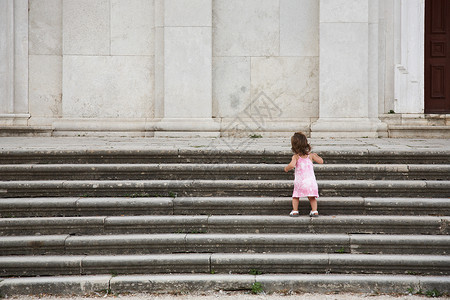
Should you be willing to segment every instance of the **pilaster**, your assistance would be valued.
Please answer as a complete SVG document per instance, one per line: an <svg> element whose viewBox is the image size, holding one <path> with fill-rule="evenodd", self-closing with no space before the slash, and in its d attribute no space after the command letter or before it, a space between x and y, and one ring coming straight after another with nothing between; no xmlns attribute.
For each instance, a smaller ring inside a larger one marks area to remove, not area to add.
<svg viewBox="0 0 450 300"><path fill-rule="evenodd" d="M219 136L220 125L212 120L212 0L157 0L155 5L156 23L155 63L156 69L155 79L156 117L162 118L155 126L155 136Z"/></svg>
<svg viewBox="0 0 450 300"><path fill-rule="evenodd" d="M319 119L311 127L311 137L379 137L379 131L386 131L386 126L378 118L378 0L320 0L320 28L319 107Z"/></svg>
<svg viewBox="0 0 450 300"><path fill-rule="evenodd" d="M424 26L425 12L425 0L395 0L394 12L396 16L394 25L395 29L394 37L397 42L395 49L395 72L394 109L395 113L424 113L424 38L425 30Z"/></svg>
<svg viewBox="0 0 450 300"><path fill-rule="evenodd" d="M0 2L0 125L26 125L29 117L28 108L28 0L5 0Z"/></svg>

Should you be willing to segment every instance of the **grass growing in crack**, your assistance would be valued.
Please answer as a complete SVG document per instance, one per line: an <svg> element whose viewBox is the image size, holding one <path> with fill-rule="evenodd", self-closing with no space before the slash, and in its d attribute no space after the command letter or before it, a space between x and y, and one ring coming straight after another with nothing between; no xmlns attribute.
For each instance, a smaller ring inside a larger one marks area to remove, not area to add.
<svg viewBox="0 0 450 300"><path fill-rule="evenodd" d="M249 274L252 275L259 275L263 274L263 272L256 269L250 269Z"/></svg>
<svg viewBox="0 0 450 300"><path fill-rule="evenodd" d="M407 289L407 294L412 295L423 295L423 292L420 288L418 291L414 291L416 290L412 287L411 287Z"/></svg>
<svg viewBox="0 0 450 300"><path fill-rule="evenodd" d="M259 294L263 292L263 288L261 283L259 282L255 282L252 284L251 293L254 294Z"/></svg>
<svg viewBox="0 0 450 300"><path fill-rule="evenodd" d="M110 271L110 273L112 277L117 277L118 276L118 272L113 270L114 271Z"/></svg>
<svg viewBox="0 0 450 300"><path fill-rule="evenodd" d="M211 269L210 274L216 274L216 271L213 269Z"/></svg>
<svg viewBox="0 0 450 300"><path fill-rule="evenodd" d="M335 253L345 253L345 249L346 248L342 247L341 248L335 251Z"/></svg>
<svg viewBox="0 0 450 300"><path fill-rule="evenodd" d="M443 293L439 291L436 288L434 289L430 291L430 290L425 292L425 295L428 297L440 297L444 294Z"/></svg>
<svg viewBox="0 0 450 300"><path fill-rule="evenodd" d="M252 134L248 136L251 138L262 138L263 136L259 134Z"/></svg>

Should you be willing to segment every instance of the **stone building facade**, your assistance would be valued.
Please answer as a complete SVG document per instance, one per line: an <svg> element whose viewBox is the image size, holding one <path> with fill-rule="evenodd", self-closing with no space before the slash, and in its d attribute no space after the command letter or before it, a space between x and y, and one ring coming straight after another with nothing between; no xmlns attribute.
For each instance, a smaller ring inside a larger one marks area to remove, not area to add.
<svg viewBox="0 0 450 300"><path fill-rule="evenodd" d="M216 136L260 134L264 136L290 135L294 131L303 131L314 137L354 137L449 136L449 118L445 109L433 114L426 113L425 100L424 40L426 0L0 0L0 131L5 134L166 136Z"/></svg>

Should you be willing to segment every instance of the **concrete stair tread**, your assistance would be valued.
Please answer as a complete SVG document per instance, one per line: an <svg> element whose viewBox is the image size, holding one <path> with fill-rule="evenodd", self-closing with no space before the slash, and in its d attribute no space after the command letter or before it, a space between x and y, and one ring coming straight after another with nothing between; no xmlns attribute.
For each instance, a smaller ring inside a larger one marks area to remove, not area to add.
<svg viewBox="0 0 450 300"><path fill-rule="evenodd" d="M115 274L164 273L209 273L213 271L217 273L233 273L248 274L250 270L260 273L296 273L310 271L314 273L359 273L372 274L381 273L435 275L450 275L450 257L443 255L377 255L355 254L321 254L299 253L203 253L197 254L191 253L189 254L120 255L77 255L69 256L65 255L55 256L14 256L0 257L0 276L61 275L117 273Z"/></svg>
<svg viewBox="0 0 450 300"><path fill-rule="evenodd" d="M450 222L450 216L409 216L391 215L387 216L369 215L356 215L320 216L320 218L311 218L306 214L293 218L287 215L282 216L249 215L231 215L227 216L215 215L210 216L204 215L174 215L112 216L54 217L40 217L6 218L0 219L0 236L11 235L26 235L38 232L42 234L55 234L68 233L82 235L93 233L168 233L187 233L191 232L210 233L224 233L228 232L241 233L297 233L301 232L310 233L379 233L396 234L400 233L407 234L448 234L448 229Z"/></svg>
<svg viewBox="0 0 450 300"><path fill-rule="evenodd" d="M109 215L174 215L211 214L217 215L221 214L274 215L287 215L291 208L291 197L234 197L139 197L135 198L125 197L110 197L88 198L81 197L29 198L4 198L0 200L0 211L3 217L37 216L59 215L63 214L67 216L80 215ZM450 215L450 200L446 198L405 198L393 197L385 198L363 197L319 197L320 214L324 215L362 215L366 214L375 215L382 215L387 214L391 215L406 214L425 215L429 214L442 215ZM301 199L300 204L301 209L308 209L309 204L306 199Z"/></svg>
<svg viewBox="0 0 450 300"><path fill-rule="evenodd" d="M0 181L0 197L26 197L59 196L63 194L67 196L80 196L84 194L88 196L127 196L143 194L147 196L167 195L171 193L180 196L262 196L288 196L292 194L293 180L38 180L34 181ZM428 180L318 180L320 194L326 196L352 196L356 195L363 196L396 196L407 195L413 197L446 197L450 188L450 181Z"/></svg>
<svg viewBox="0 0 450 300"><path fill-rule="evenodd" d="M194 252L196 253L209 252L301 252L327 253L340 252L349 253L420 254L448 254L450 247L450 235L402 235L394 234L390 235L376 234L324 234L294 233L282 234L277 233L265 234L211 234L187 233L175 234L126 234L75 236L67 235L15 236L0 236L0 252L4 255L55 254L146 254Z"/></svg>
<svg viewBox="0 0 450 300"><path fill-rule="evenodd" d="M235 179L252 179L267 180L271 178L284 179L293 177L292 173L283 172L284 164L200 164L196 163L184 164L150 164L14 164L0 165L0 179L9 180L25 179L29 180L74 179L97 179L101 178L106 180L141 179L165 180L170 179L202 179L214 177L224 179L230 176ZM409 179L450 180L450 164L324 164L315 166L316 175L318 179L351 178L362 180L390 179L401 180Z"/></svg>
<svg viewBox="0 0 450 300"><path fill-rule="evenodd" d="M221 291L250 291L255 283L261 284L261 290L267 293L281 291L329 293L339 292L374 293L392 293L403 294L409 291L430 291L435 289L439 291L447 291L450 284L450 276L444 276L387 275L325 274L268 274L258 275L224 274L156 274L152 275L144 274L142 275L120 275L64 276L30 277L0 279L0 288L4 296L36 294L90 294L100 291L109 291L116 294L129 292L166 293Z"/></svg>

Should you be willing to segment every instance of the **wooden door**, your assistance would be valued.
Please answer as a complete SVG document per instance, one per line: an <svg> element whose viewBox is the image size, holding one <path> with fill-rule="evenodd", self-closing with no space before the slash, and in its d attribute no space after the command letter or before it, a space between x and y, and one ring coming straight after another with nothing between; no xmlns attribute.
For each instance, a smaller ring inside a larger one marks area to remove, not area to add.
<svg viewBox="0 0 450 300"><path fill-rule="evenodd" d="M450 0L426 0L425 3L425 113L450 113L450 19Z"/></svg>

